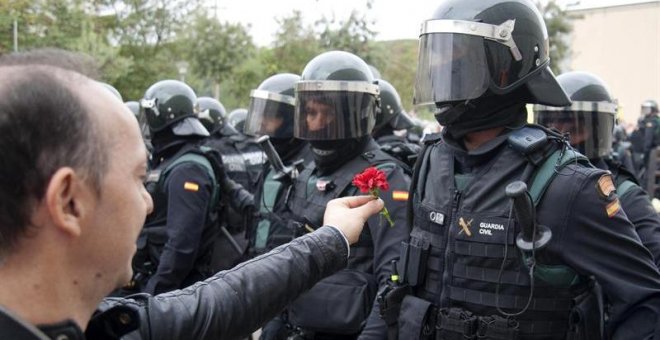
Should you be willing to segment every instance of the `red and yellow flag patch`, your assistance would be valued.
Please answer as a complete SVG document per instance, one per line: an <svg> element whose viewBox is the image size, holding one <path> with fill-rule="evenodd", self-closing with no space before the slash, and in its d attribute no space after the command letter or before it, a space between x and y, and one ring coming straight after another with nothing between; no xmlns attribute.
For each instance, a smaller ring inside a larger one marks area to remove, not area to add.
<svg viewBox="0 0 660 340"><path fill-rule="evenodd" d="M409 197L409 193L407 191L393 190L392 193L392 199L395 201L407 201Z"/></svg>
<svg viewBox="0 0 660 340"><path fill-rule="evenodd" d="M184 185L184 190L193 192L197 192L199 190L199 186L197 183L191 182L185 182Z"/></svg>
<svg viewBox="0 0 660 340"><path fill-rule="evenodd" d="M607 214L610 218L614 216L621 208L618 198L613 201L607 204L606 209Z"/></svg>

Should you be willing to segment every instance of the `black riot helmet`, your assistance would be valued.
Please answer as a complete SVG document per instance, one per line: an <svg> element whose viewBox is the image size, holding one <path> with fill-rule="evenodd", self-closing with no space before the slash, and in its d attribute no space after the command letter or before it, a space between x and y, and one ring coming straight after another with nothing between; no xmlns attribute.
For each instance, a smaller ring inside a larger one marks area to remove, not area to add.
<svg viewBox="0 0 660 340"><path fill-rule="evenodd" d="M498 110L507 105L511 106L532 103L560 106L571 104L549 68L549 51L547 30L543 19L532 0L482 0L476 1L454 0L443 0L430 19L423 23L420 34L418 64L414 89L414 105L436 106L436 117L441 124L449 125L457 120L458 116L466 114L475 119L475 112L491 113L493 106Z"/></svg>
<svg viewBox="0 0 660 340"><path fill-rule="evenodd" d="M248 112L246 108L237 108L230 112L228 116L227 120L230 126L231 126L236 130L241 133L244 131L244 127Z"/></svg>
<svg viewBox="0 0 660 340"><path fill-rule="evenodd" d="M188 85L180 81L174 80L162 80L149 87L140 103L141 108L144 112L152 135L170 126L173 133L178 136L198 135L199 136L209 136L208 132L197 118L198 107L196 94Z"/></svg>
<svg viewBox="0 0 660 340"><path fill-rule="evenodd" d="M294 137L302 139L320 141L351 139L368 136L371 132L375 123L375 118L379 105L379 89L374 80L371 69L362 59L351 53L340 51L329 51L321 54L312 59L305 67L301 76L301 81L296 84L296 105L294 131Z"/></svg>
<svg viewBox="0 0 660 340"><path fill-rule="evenodd" d="M245 124L244 132L249 135L257 136L264 135L279 139L289 139L293 137L294 114L295 108L295 85L300 80L300 76L289 73L280 73L272 76L263 81L257 88L251 91L250 96L250 103Z"/></svg>
<svg viewBox="0 0 660 340"><path fill-rule="evenodd" d="M559 83L569 95L573 105L562 107L539 105L534 105L534 117L536 123L559 130L564 133L569 133L571 144L587 157L591 159L606 157L611 153L617 106L613 100L604 82L595 75L584 72L569 72L556 77Z"/></svg>
<svg viewBox="0 0 660 340"><path fill-rule="evenodd" d="M656 101L654 100L647 100L642 103L641 110L642 115L647 116L645 115L650 115L657 114L658 112L658 105Z"/></svg>
<svg viewBox="0 0 660 340"><path fill-rule="evenodd" d="M382 79L377 79L380 93L380 111L376 118L376 122L373 130L376 131L387 125L389 125L394 130L408 129L414 125L411 119L406 113L402 105L400 96L392 84Z"/></svg>
<svg viewBox="0 0 660 340"><path fill-rule="evenodd" d="M201 122L208 131L212 133L220 129L224 126L225 117L227 116L226 110L222 103L215 99L210 97L199 97L197 101L199 108L198 117Z"/></svg>

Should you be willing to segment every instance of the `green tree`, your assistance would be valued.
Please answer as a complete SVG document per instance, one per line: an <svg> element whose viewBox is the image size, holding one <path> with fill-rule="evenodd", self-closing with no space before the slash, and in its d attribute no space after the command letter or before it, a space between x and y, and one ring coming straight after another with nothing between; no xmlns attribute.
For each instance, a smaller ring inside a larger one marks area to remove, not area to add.
<svg viewBox="0 0 660 340"><path fill-rule="evenodd" d="M204 13L198 12L191 21L192 25L181 32L179 36L180 46L186 46L186 58L191 64L193 72L199 78L213 85L213 97L221 98L220 84L231 77L232 71L255 53L255 47L247 28L241 24L237 24L225 22L221 23L216 18L208 16Z"/></svg>
<svg viewBox="0 0 660 340"><path fill-rule="evenodd" d="M569 44L567 40L573 29L572 21L579 17L567 12L559 5L554 0L550 0L545 3L537 2L537 6L542 13L548 32L550 49L549 53L551 62L551 68L555 74L559 74L563 72L562 67L564 62L571 52Z"/></svg>
<svg viewBox="0 0 660 340"><path fill-rule="evenodd" d="M377 32L372 28L376 21L371 20L363 13L353 10L347 19L343 20L338 20L334 18L328 18L324 16L321 20L317 21L316 25L319 30L319 39L322 50L341 50L353 53L359 56L368 63L372 64L376 61L378 54L373 48L371 42L375 41ZM372 0L368 0L366 4L366 13L372 8Z"/></svg>
<svg viewBox="0 0 660 340"><path fill-rule="evenodd" d="M180 55L183 48L177 44L177 32L187 25L187 18L199 8L200 4L199 0L188 1L184 0L104 0L100 3L105 6L106 12L112 13L105 20L111 32L111 39L119 49L119 55L126 60L124 72L113 80L112 84L128 99L136 99L141 98L145 91L151 84L164 79L175 79L179 77L176 62L182 59Z"/></svg>
<svg viewBox="0 0 660 340"><path fill-rule="evenodd" d="M269 63L269 70L272 74L277 73L288 72L296 74L300 74L307 62L320 53L321 49L320 44L313 27L309 25L305 25L300 11L294 10L290 16L276 19L279 27L275 34L275 41L269 58L265 58L265 62Z"/></svg>

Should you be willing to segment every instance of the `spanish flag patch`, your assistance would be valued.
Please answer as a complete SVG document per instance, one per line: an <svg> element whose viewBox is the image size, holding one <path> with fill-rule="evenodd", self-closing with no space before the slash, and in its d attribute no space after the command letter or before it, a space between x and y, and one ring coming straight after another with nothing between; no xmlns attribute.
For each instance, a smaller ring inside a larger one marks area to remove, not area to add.
<svg viewBox="0 0 660 340"><path fill-rule="evenodd" d="M395 190L393 191L392 192L392 199L395 201L407 201L409 197L409 193L407 191L403 191Z"/></svg>
<svg viewBox="0 0 660 340"><path fill-rule="evenodd" d="M613 201L607 204L606 209L607 214L610 218L614 216L620 209L620 203L618 199L618 198Z"/></svg>
<svg viewBox="0 0 660 340"><path fill-rule="evenodd" d="M189 191L196 192L199 190L199 186L197 183L191 182L185 182L184 185L184 190Z"/></svg>

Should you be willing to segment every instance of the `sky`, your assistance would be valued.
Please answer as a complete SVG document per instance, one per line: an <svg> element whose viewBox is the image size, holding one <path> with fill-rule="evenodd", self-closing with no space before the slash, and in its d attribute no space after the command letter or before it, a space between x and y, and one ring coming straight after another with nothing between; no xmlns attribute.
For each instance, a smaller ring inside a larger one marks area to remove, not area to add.
<svg viewBox="0 0 660 340"><path fill-rule="evenodd" d="M292 15L294 9L300 10L305 21L310 24L319 19L324 15L330 19L334 14L338 20L347 18L353 10L366 15L368 19L376 21L372 27L379 33L375 39L380 40L409 39L417 39L421 23L430 17L437 5L436 1L412 0L399 1L389 0L373 0L371 10L367 11L366 0L206 0L210 7L217 6L217 15L221 21L238 22L251 25L250 31L257 46L268 46L273 40L273 35L279 27L275 19Z"/></svg>
<svg viewBox="0 0 660 340"><path fill-rule="evenodd" d="M337 19L347 18L353 9L366 15L368 19L376 20L372 27L378 32L376 40L417 39L421 23L430 17L438 4L438 0L406 0L402 1L388 0L373 0L371 10L367 11L366 0L206 0L210 7L217 7L217 15L221 21L237 22L251 25L250 31L257 46L268 46L273 40L273 35L278 28L276 18L290 16L295 8L300 10L305 21L310 24L319 19L324 15L330 19L334 14ZM650 0L556 0L561 4L576 8L598 6L608 6L627 3L644 2Z"/></svg>

